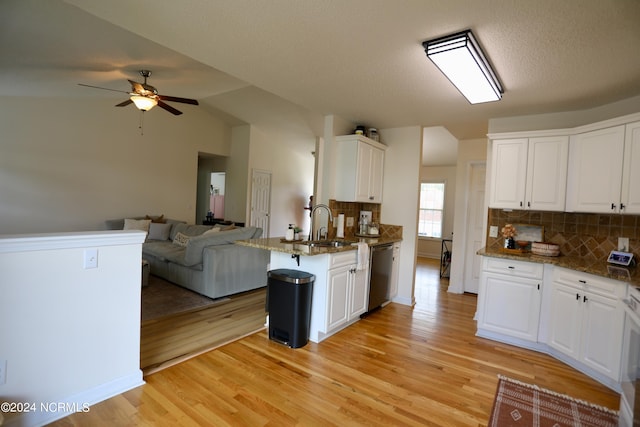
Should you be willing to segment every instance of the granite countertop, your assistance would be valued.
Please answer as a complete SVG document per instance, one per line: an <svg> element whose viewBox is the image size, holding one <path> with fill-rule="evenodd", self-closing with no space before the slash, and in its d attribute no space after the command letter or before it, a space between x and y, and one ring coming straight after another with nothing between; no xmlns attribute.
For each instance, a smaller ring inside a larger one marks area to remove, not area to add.
<svg viewBox="0 0 640 427"><path fill-rule="evenodd" d="M476 253L479 255L500 258L532 262L550 264L565 268L574 270L629 283L635 286L640 286L640 272L637 267L627 267L609 264L606 260L595 260L561 255L557 257L551 257L536 255L529 252L520 254L514 253L507 253L502 251L483 248Z"/></svg>
<svg viewBox="0 0 640 427"><path fill-rule="evenodd" d="M316 246L312 247L303 243L302 241L293 241L289 242L285 241L283 237L276 237L272 238L262 238L236 241L235 244L273 251L288 253L294 255L310 256L337 253L356 250L358 246L350 245L335 247L320 247ZM345 241L354 242L364 242L372 246L387 244L401 241L401 239L385 238L381 237L379 238L364 238L344 239ZM333 239L336 240L343 240L341 239Z"/></svg>

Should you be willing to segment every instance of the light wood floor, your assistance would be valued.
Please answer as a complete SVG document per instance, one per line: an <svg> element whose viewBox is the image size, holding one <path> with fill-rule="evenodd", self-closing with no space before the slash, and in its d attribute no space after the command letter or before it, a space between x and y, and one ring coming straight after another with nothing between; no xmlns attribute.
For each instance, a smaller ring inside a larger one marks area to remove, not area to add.
<svg viewBox="0 0 640 427"><path fill-rule="evenodd" d="M485 426L488 420L497 384L497 375L501 374L614 409L618 408L618 395L569 367L545 355L475 337L475 296L446 293L447 280L440 281L437 261L419 260L416 290L417 304L413 307L391 304L319 344L310 343L301 349L290 349L269 340L264 330L146 377L145 385L93 406L88 413L73 415L57 422L54 426L188 426L207 425L288 426L370 425Z"/></svg>
<svg viewBox="0 0 640 427"><path fill-rule="evenodd" d="M221 303L208 307L154 320L144 321L141 326L141 347L140 364L145 376L167 367L183 361L195 355L233 341L264 328L265 318L265 303L266 289L259 289L230 297Z"/></svg>

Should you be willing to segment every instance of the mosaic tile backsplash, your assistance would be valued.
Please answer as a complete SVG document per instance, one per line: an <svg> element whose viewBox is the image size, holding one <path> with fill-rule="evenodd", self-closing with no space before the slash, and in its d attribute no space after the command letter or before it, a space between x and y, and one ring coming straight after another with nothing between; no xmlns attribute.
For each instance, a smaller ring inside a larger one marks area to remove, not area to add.
<svg viewBox="0 0 640 427"><path fill-rule="evenodd" d="M544 236L545 241L554 243L560 246L561 255L575 256L589 259L604 260L611 250L617 250L617 243L618 237L629 237L630 251L637 255L640 248L640 215L574 213L564 212L550 212L522 210L505 211L500 209L489 209L487 233L490 226L497 226L499 230L498 238L487 237L487 248L500 250L504 245L504 240L500 231L505 224L527 224L543 226Z"/></svg>
<svg viewBox="0 0 640 427"><path fill-rule="evenodd" d="M358 228L359 215L361 210L372 211L372 222L379 224L380 232L380 236L385 238L400 239L402 238L403 227L401 226L382 224L381 221L380 211L381 205L377 204L352 202L342 202L331 199L328 204L334 217L343 212L346 218L350 217L354 218L354 225L349 227L345 225L345 238L349 239L354 238ZM336 228L330 228L329 237L334 238Z"/></svg>

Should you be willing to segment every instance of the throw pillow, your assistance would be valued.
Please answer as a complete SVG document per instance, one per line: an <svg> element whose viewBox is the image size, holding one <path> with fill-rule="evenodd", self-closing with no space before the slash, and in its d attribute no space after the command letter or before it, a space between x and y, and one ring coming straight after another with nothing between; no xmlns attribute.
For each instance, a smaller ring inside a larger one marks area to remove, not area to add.
<svg viewBox="0 0 640 427"><path fill-rule="evenodd" d="M213 228L203 233L202 236L205 236L217 233L220 231L220 228Z"/></svg>
<svg viewBox="0 0 640 427"><path fill-rule="evenodd" d="M149 224L149 230L148 239L155 240L168 240L170 233L172 225L165 223L155 223L153 222Z"/></svg>
<svg viewBox="0 0 640 427"><path fill-rule="evenodd" d="M179 246L181 246L186 247L190 238L190 236L178 232L175 237L173 241L173 243Z"/></svg>
<svg viewBox="0 0 640 427"><path fill-rule="evenodd" d="M151 222L151 220L147 220L125 219L124 222L124 230L139 230L147 232L149 231L149 226Z"/></svg>
<svg viewBox="0 0 640 427"><path fill-rule="evenodd" d="M166 219L164 218L164 214L163 214L159 216L154 216L146 215L145 218L147 220L151 220L152 223L166 223Z"/></svg>

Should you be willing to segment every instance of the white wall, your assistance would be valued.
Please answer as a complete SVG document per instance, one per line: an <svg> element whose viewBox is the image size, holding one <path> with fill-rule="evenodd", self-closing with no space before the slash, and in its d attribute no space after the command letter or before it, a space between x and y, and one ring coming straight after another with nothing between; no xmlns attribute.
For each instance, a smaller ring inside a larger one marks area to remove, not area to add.
<svg viewBox="0 0 640 427"><path fill-rule="evenodd" d="M163 214L167 217L193 222L195 215L198 151L229 156L230 130L226 125L202 109L192 106L183 106L184 115L174 116L158 107L144 114L144 135L140 135L140 112L133 107L114 108L117 99L49 99L0 97L0 128L3 134L0 143L0 234L104 229L104 219L147 214Z"/></svg>
<svg viewBox="0 0 640 427"><path fill-rule="evenodd" d="M83 410L85 404L92 404L143 384L139 362L140 341L141 248L145 234L138 231L125 231L0 237L0 266L2 289L0 301L0 363L6 360L6 384L0 384L0 400L4 402L28 402L36 405L36 411L22 414L4 413L6 425L26 426L39 425L67 415L54 405L52 410L40 411L41 404L60 403ZM97 249L98 267L94 269L83 269L84 253L87 248Z"/></svg>
<svg viewBox="0 0 640 427"><path fill-rule="evenodd" d="M270 236L262 237L284 237L288 224L295 224L305 230L309 229L309 212L303 209L308 206L309 196L313 194L315 158L311 152L315 151L316 137L312 133L299 130L295 132L281 129L251 126L251 148L249 158L250 169L262 170L271 172L271 197ZM249 189L249 204L251 194Z"/></svg>
<svg viewBox="0 0 640 427"><path fill-rule="evenodd" d="M432 166L428 167L422 166L420 172L420 182L431 181L445 182L445 202L444 206L445 216L444 220L442 238L450 239L452 236L454 223L456 184L457 170L456 166ZM419 238L417 252L419 256L439 259L441 252L441 239Z"/></svg>
<svg viewBox="0 0 640 427"><path fill-rule="evenodd" d="M467 206L470 175L470 168L473 163L481 163L487 161L487 140L483 138L481 139L463 140L459 141L458 150L458 162L456 168L456 179L455 208L456 214L454 220L453 233L454 231L452 258L448 291L455 293L460 293L464 292L464 285L465 251L467 239L466 235L467 229Z"/></svg>
<svg viewBox="0 0 640 427"><path fill-rule="evenodd" d="M417 238L417 229L422 133L420 126L402 128L384 129L379 130L382 142L389 147L385 153L383 199L381 210L381 219L385 224L403 225L403 240L401 246L398 294L393 301L407 305L415 304L414 290Z"/></svg>

